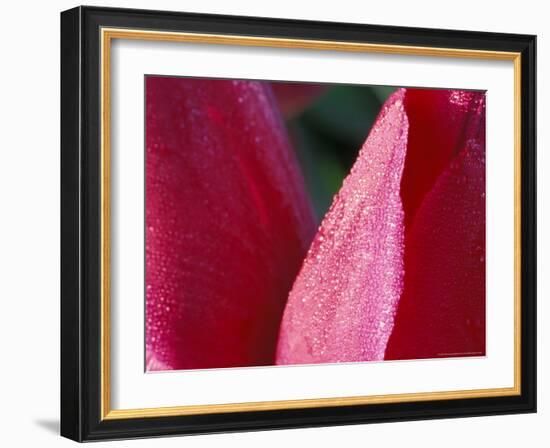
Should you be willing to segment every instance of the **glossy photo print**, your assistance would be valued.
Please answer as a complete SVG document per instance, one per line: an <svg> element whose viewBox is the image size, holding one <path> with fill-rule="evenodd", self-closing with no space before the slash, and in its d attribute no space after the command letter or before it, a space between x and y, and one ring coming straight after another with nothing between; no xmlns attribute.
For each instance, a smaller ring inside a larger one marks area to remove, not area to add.
<svg viewBox="0 0 550 448"><path fill-rule="evenodd" d="M151 76L145 76L146 171L145 218L146 260L146 325L145 362L147 371L447 358L485 355L485 92L459 90Z"/></svg>

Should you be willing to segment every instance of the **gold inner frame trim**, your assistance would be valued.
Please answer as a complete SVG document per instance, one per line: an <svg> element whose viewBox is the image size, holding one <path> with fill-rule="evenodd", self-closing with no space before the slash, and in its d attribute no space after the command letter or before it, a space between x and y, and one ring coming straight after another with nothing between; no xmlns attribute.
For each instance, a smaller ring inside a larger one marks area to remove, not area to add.
<svg viewBox="0 0 550 448"><path fill-rule="evenodd" d="M100 339L101 373L101 395L100 416L102 420L192 415L235 412L294 409L389 403L509 396L521 394L521 206L521 53L462 49L345 42L298 39L254 37L249 36L149 31L134 29L102 28L100 37L101 43L101 215L101 335ZM224 404L126 409L111 409L110 368L110 209L110 49L112 39L122 39L266 47L373 53L513 61L514 65L514 282L514 387L501 388L344 397L234 403Z"/></svg>

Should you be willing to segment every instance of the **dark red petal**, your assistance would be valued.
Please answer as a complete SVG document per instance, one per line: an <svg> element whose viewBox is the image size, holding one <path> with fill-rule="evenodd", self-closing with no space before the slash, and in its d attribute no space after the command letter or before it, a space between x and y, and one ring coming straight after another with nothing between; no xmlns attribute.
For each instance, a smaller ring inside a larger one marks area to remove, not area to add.
<svg viewBox="0 0 550 448"><path fill-rule="evenodd" d="M478 121L474 106L478 100L480 93L471 91L440 89L407 89L405 100L405 106L410 125L407 153L403 174L401 195L405 212L405 219L406 229L409 229L414 217L426 194L433 186L436 180L457 153L464 148L470 127Z"/></svg>
<svg viewBox="0 0 550 448"><path fill-rule="evenodd" d="M273 363L279 325L288 293L315 231L313 215L297 165L268 84L258 82L146 77L147 114L146 119L146 280L147 288L146 319L146 344L148 369L153 370L261 365Z"/></svg>
<svg viewBox="0 0 550 448"><path fill-rule="evenodd" d="M299 114L313 101L326 90L326 86L322 84L302 83L278 82L272 82L272 87L281 110L286 117L292 117Z"/></svg>
<svg viewBox="0 0 550 448"><path fill-rule="evenodd" d="M451 356L483 355L485 351L485 102L483 93L465 93L461 100L459 95L451 98L447 110L457 109L459 115L466 113L469 117L463 132L455 136L456 141L455 148L462 146L424 198L406 235L405 244L405 278L403 294L399 304L394 327L385 355L387 359L429 358ZM426 145L435 144L430 130L426 129ZM424 163L429 165L430 159L425 159Z"/></svg>
<svg viewBox="0 0 550 448"><path fill-rule="evenodd" d="M361 361L382 359L393 324L394 312L402 290L403 260L403 213L400 196L401 176L406 150L408 124L403 104L404 90L399 90L388 99L359 154L358 158L323 221L290 294L283 319L277 352L277 363L284 364Z"/></svg>

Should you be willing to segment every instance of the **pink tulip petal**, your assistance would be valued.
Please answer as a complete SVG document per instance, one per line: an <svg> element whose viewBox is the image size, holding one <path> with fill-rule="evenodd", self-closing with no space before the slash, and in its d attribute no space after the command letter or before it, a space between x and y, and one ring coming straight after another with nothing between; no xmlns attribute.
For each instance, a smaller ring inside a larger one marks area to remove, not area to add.
<svg viewBox="0 0 550 448"><path fill-rule="evenodd" d="M403 267L403 212L400 196L401 175L406 151L408 124L403 102L405 91L401 89L389 98L380 114L351 171L323 221L290 294L282 322L277 352L277 363L282 364L365 361L382 359L393 326L394 314L402 289Z"/></svg>
<svg viewBox="0 0 550 448"><path fill-rule="evenodd" d="M405 277L403 294L400 301L393 331L388 343L385 359L429 358L451 356L483 355L485 351L485 104L483 92L464 92L449 99L448 109L456 108L459 114L466 110L469 117L456 139L463 144L462 149L451 161L422 201L405 239Z"/></svg>
<svg viewBox="0 0 550 448"><path fill-rule="evenodd" d="M273 363L279 326L288 293L315 231L313 214L297 164L268 83L246 81L204 80L149 76L146 80L146 139L147 143L146 162L146 353L148 369L154 370L264 365Z"/></svg>

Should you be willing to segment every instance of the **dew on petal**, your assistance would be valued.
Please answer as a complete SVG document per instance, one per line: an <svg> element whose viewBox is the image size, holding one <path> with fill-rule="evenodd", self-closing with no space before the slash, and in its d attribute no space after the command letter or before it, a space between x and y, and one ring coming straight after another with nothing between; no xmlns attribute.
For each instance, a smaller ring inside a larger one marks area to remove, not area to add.
<svg viewBox="0 0 550 448"><path fill-rule="evenodd" d="M406 150L408 123L403 104L404 90L399 90L387 101L349 174L322 223L291 291L282 322L277 353L277 364L284 364L379 360L383 358L387 340L392 330L395 311L402 289L403 267L403 211L400 195L401 176Z"/></svg>

